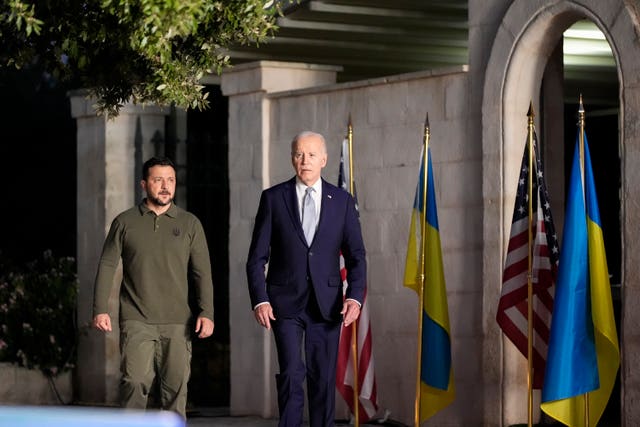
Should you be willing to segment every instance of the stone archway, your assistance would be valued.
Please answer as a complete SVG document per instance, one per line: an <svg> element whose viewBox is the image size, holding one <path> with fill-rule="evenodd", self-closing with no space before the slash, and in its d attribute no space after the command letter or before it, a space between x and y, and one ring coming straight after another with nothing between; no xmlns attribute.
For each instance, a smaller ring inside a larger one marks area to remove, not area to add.
<svg viewBox="0 0 640 427"><path fill-rule="evenodd" d="M640 56L638 9L622 0L603 2L599 0L559 1L547 0L515 0L508 9L496 34L486 70L482 104L484 217L489 220L484 220L484 252L483 277L485 301L494 303L499 297L502 268L509 228L514 197L512 183L516 181L526 130L526 111L531 100L536 103L544 70L548 59L565 29L578 19L586 18L596 23L610 43L618 68L620 108L621 177L622 181L621 207L622 259L622 314L621 341L622 423L627 426L636 425L640 420L640 408L632 404L640 393L640 372L634 368L636 354L640 354L640 312L634 308L640 301L640 263L633 256L640 252L640 239L634 238L634 231L640 222L640 208L634 189L640 188L640 168L634 167L640 162ZM503 399L498 403L487 402L487 405L499 405L503 424L522 421L522 410L513 408L505 398L513 392L518 397L520 385L509 382L506 352L494 350L501 347L501 333L487 331L484 356L486 366L500 367L499 371L490 371L499 378L486 378L487 383L500 383ZM495 323L495 304L488 303L485 313L485 324ZM488 413L496 413L495 408L486 408Z"/></svg>

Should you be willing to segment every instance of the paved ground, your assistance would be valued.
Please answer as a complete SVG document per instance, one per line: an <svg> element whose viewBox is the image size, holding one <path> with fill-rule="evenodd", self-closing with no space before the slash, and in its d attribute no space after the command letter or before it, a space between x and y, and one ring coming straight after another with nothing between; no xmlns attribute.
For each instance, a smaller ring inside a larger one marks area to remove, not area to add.
<svg viewBox="0 0 640 427"><path fill-rule="evenodd" d="M252 416L241 416L233 417L229 415L228 409L224 408L198 408L188 412L187 427L239 427L244 426L267 427L277 427L278 422L274 419L264 419L260 417ZM302 426L308 426L307 423ZM340 425L347 425L345 424L337 424Z"/></svg>
<svg viewBox="0 0 640 427"><path fill-rule="evenodd" d="M187 427L250 427L277 427L277 420L267 420L257 417L196 417L194 418L189 418L187 422ZM360 426L385 426L408 427L404 424L392 421L388 421L386 422L369 423L365 424L361 423ZM335 425L336 427L349 426L350 424L346 422L341 422L337 421ZM302 427L307 427L308 423L304 423Z"/></svg>
<svg viewBox="0 0 640 427"><path fill-rule="evenodd" d="M243 426L264 427L277 427L277 420L267 420L256 417L190 417L187 422L187 427L239 427Z"/></svg>
<svg viewBox="0 0 640 427"><path fill-rule="evenodd" d="M124 411L118 408L111 408L67 406L5 406L0 403L0 427L90 427L94 426L109 427L175 427L184 425L181 419L175 414L162 411ZM277 427L278 421L274 419L265 419L255 416L230 416L227 408L198 408L188 411L186 427ZM407 427L402 424L389 420L385 421L371 421L367 424L361 423L362 426L384 426ZM335 427L349 427L349 422L345 420L336 420ZM301 427L308 427L308 423L304 423Z"/></svg>
<svg viewBox="0 0 640 427"><path fill-rule="evenodd" d="M222 427L233 426L237 427L242 426L269 427L277 427L277 420L267 420L259 417L251 416L243 416L233 417L229 415L228 409L224 408L199 408L188 411L187 427Z"/></svg>
<svg viewBox="0 0 640 427"><path fill-rule="evenodd" d="M277 420L266 420L262 418L253 416L241 417L233 417L228 415L228 410L217 408L199 408L188 413L187 427L239 427L243 426L262 427L277 427ZM378 421L372 421L366 424L361 423L361 426L385 426L406 427L405 425L388 419L386 422ZM337 420L335 426L337 427L350 425L348 421L344 420ZM307 422L301 427L308 427Z"/></svg>

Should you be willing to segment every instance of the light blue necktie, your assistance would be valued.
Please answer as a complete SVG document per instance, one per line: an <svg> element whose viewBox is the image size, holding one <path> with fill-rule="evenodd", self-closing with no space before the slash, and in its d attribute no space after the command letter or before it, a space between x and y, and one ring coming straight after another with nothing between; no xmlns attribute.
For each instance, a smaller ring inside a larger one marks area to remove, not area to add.
<svg viewBox="0 0 640 427"><path fill-rule="evenodd" d="M316 224L316 213L315 204L311 193L315 190L311 187L307 187L303 198L302 219L302 225L305 237L307 241L308 245L311 245L315 232Z"/></svg>

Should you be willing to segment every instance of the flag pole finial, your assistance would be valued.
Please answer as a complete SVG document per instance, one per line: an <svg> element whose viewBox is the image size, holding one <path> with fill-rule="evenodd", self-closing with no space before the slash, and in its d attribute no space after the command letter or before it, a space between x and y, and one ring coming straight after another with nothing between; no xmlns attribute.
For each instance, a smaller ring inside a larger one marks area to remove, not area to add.
<svg viewBox="0 0 640 427"><path fill-rule="evenodd" d="M584 107L582 93L579 96L578 121L578 128L579 136L578 134L579 142L579 147L580 165L581 175L583 183L583 189L584 187L584 147L585 111Z"/></svg>
<svg viewBox="0 0 640 427"><path fill-rule="evenodd" d="M535 117L535 113L533 107L532 101L530 101L529 109L528 110L527 115L531 121Z"/></svg>
<svg viewBox="0 0 640 427"><path fill-rule="evenodd" d="M430 134L430 129L428 112L427 111L424 125L424 131L423 140L423 144L428 145L429 138Z"/></svg>

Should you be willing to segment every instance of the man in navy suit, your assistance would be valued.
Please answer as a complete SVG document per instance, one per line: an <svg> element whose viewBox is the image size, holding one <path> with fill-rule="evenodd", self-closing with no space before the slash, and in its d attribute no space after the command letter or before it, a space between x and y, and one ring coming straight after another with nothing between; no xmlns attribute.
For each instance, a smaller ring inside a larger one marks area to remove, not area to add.
<svg viewBox="0 0 640 427"><path fill-rule="evenodd" d="M318 133L305 131L295 137L291 145L291 157L296 176L262 192L246 266L251 303L257 323L268 329L273 329L277 349L280 372L276 376L281 427L297 427L302 424L304 403L303 383L306 376L309 407L309 422L311 427L326 427L334 425L335 411L335 380L337 355L341 321L346 327L358 318L365 291L366 275L365 252L357 210L352 195L321 179L321 171L327 163L327 152L324 137ZM340 255L342 251L348 273L348 285L344 299L340 272Z"/></svg>

